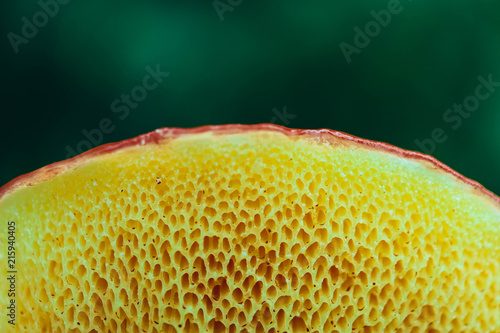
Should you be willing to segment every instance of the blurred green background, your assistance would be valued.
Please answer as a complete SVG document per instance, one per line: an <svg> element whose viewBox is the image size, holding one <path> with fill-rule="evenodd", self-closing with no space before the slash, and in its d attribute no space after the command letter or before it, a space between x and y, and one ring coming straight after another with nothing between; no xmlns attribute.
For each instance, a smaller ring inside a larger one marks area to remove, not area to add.
<svg viewBox="0 0 500 333"><path fill-rule="evenodd" d="M272 122L294 128L330 128L373 140L382 141L407 149L426 152L468 177L478 181L491 191L500 195L500 86L500 18L500 2L496 1L338 1L300 1L288 0L266 1L233 0L185 2L177 1L72 1L68 0L16 1L2 2L0 23L3 33L1 71L2 75L0 184L4 184L15 177L66 157L96 145L85 143L87 132L97 144L119 141L163 127L191 127L209 124L243 123L247 124ZM160 71L170 73L158 84L147 76L158 67ZM465 102L472 111L453 112L453 105ZM489 87L478 86L491 75ZM105 118L107 131L97 130ZM150 90L144 90L144 78Z"/></svg>

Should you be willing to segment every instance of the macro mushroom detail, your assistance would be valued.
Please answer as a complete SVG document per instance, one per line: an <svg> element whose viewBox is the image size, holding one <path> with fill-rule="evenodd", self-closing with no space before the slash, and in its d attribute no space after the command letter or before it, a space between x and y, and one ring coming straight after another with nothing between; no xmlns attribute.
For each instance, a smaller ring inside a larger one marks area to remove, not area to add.
<svg viewBox="0 0 500 333"><path fill-rule="evenodd" d="M476 184L423 157L327 131L294 132L269 125L265 126L210 127L203 130L181 132L168 129L145 138L85 154L12 182L0 191L0 220L17 222L17 331L27 332L229 332L498 332L500 328L500 206L499 199ZM7 281L1 281L0 292L6 296ZM2 332L10 329L3 319L0 325ZM0 306L6 308L8 299L2 295ZM6 262L5 254L0 251L0 261ZM0 240L3 248L7 241L4 235Z"/></svg>

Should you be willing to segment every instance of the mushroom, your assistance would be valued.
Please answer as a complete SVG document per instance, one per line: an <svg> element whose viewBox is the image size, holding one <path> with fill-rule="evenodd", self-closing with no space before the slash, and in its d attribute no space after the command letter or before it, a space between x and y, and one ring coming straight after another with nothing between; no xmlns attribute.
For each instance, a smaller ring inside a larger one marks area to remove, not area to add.
<svg viewBox="0 0 500 333"><path fill-rule="evenodd" d="M0 263L12 263L15 296L11 298L12 280L0 279L0 308L15 307L15 326L2 318L0 331L47 332L418 332L499 332L500 324L500 198L431 157L330 130L296 130L268 124L208 126L190 129L165 128L122 142L105 145L15 179L0 189L0 221L5 228L0 237Z"/></svg>

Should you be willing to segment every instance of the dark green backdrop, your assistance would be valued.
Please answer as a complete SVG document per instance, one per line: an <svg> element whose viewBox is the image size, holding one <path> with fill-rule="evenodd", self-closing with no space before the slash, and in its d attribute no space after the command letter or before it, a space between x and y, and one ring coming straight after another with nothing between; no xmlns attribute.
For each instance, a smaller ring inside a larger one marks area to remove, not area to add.
<svg viewBox="0 0 500 333"><path fill-rule="evenodd" d="M330 128L373 140L384 141L407 149L427 152L458 171L500 194L500 75L500 2L496 1L307 1L280 0L276 1L226 0L216 1L86 1L66 0L18 1L8 0L1 3L2 52L1 71L2 86L0 183L71 155L70 151L82 151L96 144L123 140L162 127L190 127L211 124L272 122L294 128ZM157 70L170 73L160 75L157 82L148 74ZM94 144L85 144L86 133L93 137Z"/></svg>

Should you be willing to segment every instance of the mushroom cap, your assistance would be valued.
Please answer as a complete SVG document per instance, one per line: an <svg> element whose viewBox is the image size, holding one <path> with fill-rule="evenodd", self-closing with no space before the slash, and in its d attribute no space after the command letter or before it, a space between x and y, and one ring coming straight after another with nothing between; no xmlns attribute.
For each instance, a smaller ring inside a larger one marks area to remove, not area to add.
<svg viewBox="0 0 500 333"><path fill-rule="evenodd" d="M370 332L421 329L444 331L456 330L490 332L500 330L500 197L429 156L330 130L298 130L269 124L207 126L189 129L165 128L128 140L101 146L73 158L53 164L17 178L0 188L0 220L16 222L17 329L41 332L165 332L240 332L350 332L355 329ZM0 284L0 293L7 296L10 285L4 278ZM0 245L7 248L8 233L0 235ZM10 298L0 298L0 307L7 307ZM2 320L0 330L13 329ZM0 261L7 262L6 252L0 252Z"/></svg>

